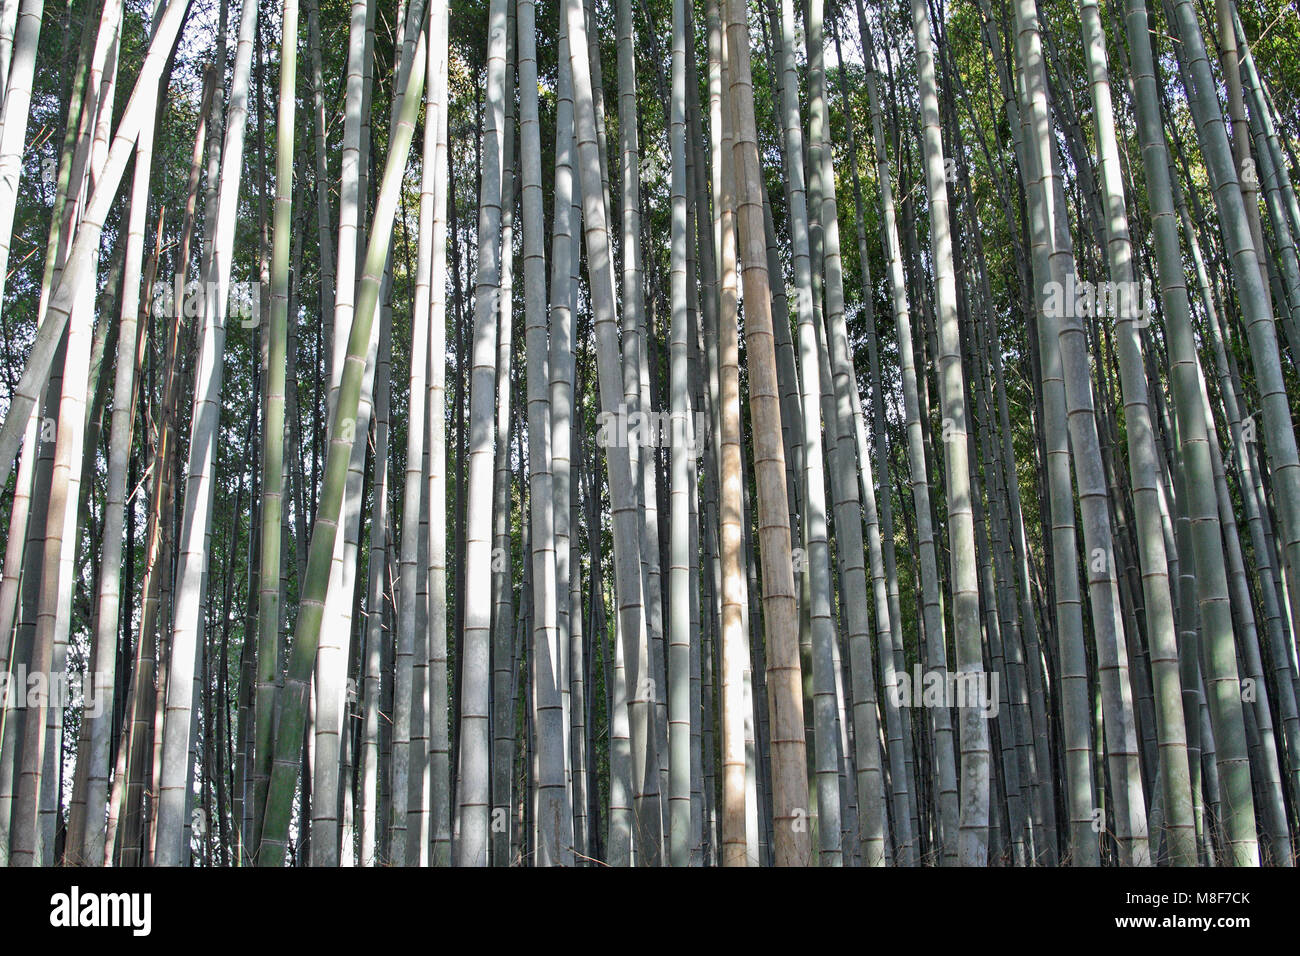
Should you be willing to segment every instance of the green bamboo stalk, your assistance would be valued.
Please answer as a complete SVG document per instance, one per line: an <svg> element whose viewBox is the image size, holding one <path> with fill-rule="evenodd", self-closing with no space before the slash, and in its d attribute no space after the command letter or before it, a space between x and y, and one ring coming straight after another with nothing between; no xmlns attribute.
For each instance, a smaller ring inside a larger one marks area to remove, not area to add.
<svg viewBox="0 0 1300 956"><path fill-rule="evenodd" d="M1173 607L1158 499L1159 476L1138 321L1151 318L1139 315L1137 285L1125 205L1106 54L1106 41L1096 0L1080 0L1085 55L1089 66L1097 139L1099 178L1106 211L1107 260L1120 307L1116 328L1130 470L1145 607L1146 630L1157 706L1156 717L1164 798L1163 807L1165 848L1174 865L1190 866L1196 863L1195 838Z"/></svg>
<svg viewBox="0 0 1300 956"><path fill-rule="evenodd" d="M935 278L939 348L937 359L945 446L944 451L955 639L958 675L983 675L983 664L978 585L967 452L965 392L956 309L956 290L949 225L944 153L940 130L929 11L924 0L912 0L912 17L921 101L923 147L931 223L930 234ZM961 764L958 858L961 865L986 865L988 854L989 779L989 732L987 722L973 705L959 707Z"/></svg>
<svg viewBox="0 0 1300 956"><path fill-rule="evenodd" d="M422 25L397 108L397 121L380 188L336 406L330 427L330 443L294 636L275 734L275 755L258 858L260 866L281 866L284 860L296 780L300 765L310 682L318 644L332 560L362 386L364 356L378 304L381 280L391 241L391 229L423 89L426 52L425 31Z"/></svg>

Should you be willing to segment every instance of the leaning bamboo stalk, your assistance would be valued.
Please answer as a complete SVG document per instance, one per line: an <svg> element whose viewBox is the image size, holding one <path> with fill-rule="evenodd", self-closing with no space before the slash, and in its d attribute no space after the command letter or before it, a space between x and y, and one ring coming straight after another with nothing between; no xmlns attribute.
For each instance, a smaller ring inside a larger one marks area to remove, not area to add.
<svg viewBox="0 0 1300 956"><path fill-rule="evenodd" d="M179 562L176 577L176 597L161 758L161 776L157 819L158 841L154 859L158 865L179 866L187 860L184 839L187 823L193 702L199 660L197 650L203 631L207 546L212 507L212 485L224 355L225 323L245 128L254 31L257 17L256 3L249 3L242 12L234 78L228 109L213 250L205 277L204 322L195 376L196 408L192 425L184 513L178 543Z"/></svg>
<svg viewBox="0 0 1300 956"><path fill-rule="evenodd" d="M24 721L22 757L18 773L12 847L13 860L20 865L51 865L63 792L60 785L64 732L64 701L62 697L72 616L72 599L77 569L80 486L89 479L84 456L88 436L93 459L95 442L91 411L97 390L93 383L108 332L108 319L95 327L93 312L110 309L123 263L125 242L119 243L103 298L97 305L93 286L79 289L65 341L48 505L44 518L39 594L30 659L31 670L46 675L45 691ZM73 182L87 183L100 173L107 147L110 104L115 83L121 8L111 3L103 8L79 130L79 142L73 161ZM78 860L84 834L84 805L88 763L80 760L72 790L67 839L72 849L64 855ZM74 228L78 207L74 202L65 209L65 228ZM96 248L88 268L97 270L99 256ZM89 723L83 723L81 745L88 739ZM29 847L35 848L33 858L26 855Z"/></svg>
<svg viewBox="0 0 1300 956"><path fill-rule="evenodd" d="M121 538L124 523L128 464L136 408L137 338L140 310L141 273L155 117L150 116L143 122L137 145L123 285L113 410L108 463L108 480L102 534L102 555L99 579L95 653L92 671L96 692L110 695L115 684L122 556ZM82 863L99 866L105 857L105 831L103 824L108 783L109 742L112 707L91 718L89 744L85 759L90 772L88 779L85 836L82 852Z"/></svg>
<svg viewBox="0 0 1300 956"><path fill-rule="evenodd" d="M56 758L61 756L63 704L57 679L64 671L74 583L77 511L85 433L83 427L90 356L90 315L83 320L81 310L91 311L91 303L84 299L74 306L74 321L67 339L43 547L39 606L31 655L31 672L47 675L46 691L24 717L22 756L12 820L10 863L16 866L49 865L53 860L54 821L52 814L58 776Z"/></svg>
<svg viewBox="0 0 1300 956"><path fill-rule="evenodd" d="M175 463L183 375L181 367L181 331L186 302L177 297L170 312L163 310L170 321L164 352L160 412L154 440L149 515L145 541L140 623L133 673L134 704L129 732L126 787L123 791L122 827L117 856L121 865L140 865L144 808L145 775L153 776L149 764L162 740L150 720L157 695L154 691L155 677L166 678L160 655L159 622L168 620L165 606L170 585ZM205 90L192 155L175 277L176 286L185 287L205 150L208 166L206 203L215 208L221 158L221 106L218 88L222 73L210 67L205 76ZM203 261L207 262L216 228L216 217L207 217L203 242ZM226 50L226 31L219 30L217 50ZM156 789L150 789L151 800L156 800Z"/></svg>
<svg viewBox="0 0 1300 956"><path fill-rule="evenodd" d="M2 299L8 272L17 194L23 165L24 149L45 0L23 0L20 10L15 2L11 4L15 20L7 47L10 52L0 81L3 85L3 111L0 115L0 297Z"/></svg>
<svg viewBox="0 0 1300 956"><path fill-rule="evenodd" d="M78 565L79 508L92 387L94 340L102 341L105 325L92 337L96 307L94 286L86 283L77 290L65 340L53 459L41 552L41 567L30 666L32 672L46 675L45 690L24 718L22 750L11 822L11 862L15 865L52 865L57 826L62 800L61 776L64 704L62 697L72 616L72 601ZM73 162L73 182L89 182L102 171L108 141L113 87L115 83L121 7L110 3L102 11L79 130L80 140ZM83 761L75 783L67 830L74 860L81 848L86 765ZM93 274L98 269L99 249L95 248L82 266ZM73 228L78 206L71 202L65 212L65 228ZM115 270L104 291L109 302L120 271ZM115 268L120 269L123 246L119 245Z"/></svg>
<svg viewBox="0 0 1300 956"><path fill-rule="evenodd" d="M326 413L332 419L358 293L357 272L366 196L363 182L368 162L368 91L370 79L369 32L375 6L367 0L353 0L350 6L347 65L344 86L344 123L340 157L339 210L332 310L326 367L329 374ZM359 508L354 505L360 495L366 441L363 437L350 462L349 485L345 492L344 531L336 542L325 614L330 623L317 663L318 682L326 692L323 711L313 723L316 749L326 756L336 754L346 662L342 644L351 630L352 599L360 528ZM270 741L274 730L274 712L264 703L258 707L253 819L253 848L258 848L273 755ZM363 436L368 434L372 398L373 364L377 360L378 338L376 325L366 354L370 365L355 429ZM313 784L326 784L326 776L338 771L319 759L314 765Z"/></svg>
<svg viewBox="0 0 1300 956"><path fill-rule="evenodd" d="M74 154L78 140L77 120L81 109L89 106L82 94L88 78L91 31L88 24L82 32L78 59L69 94L71 98L63 140L37 314L37 330L45 319L52 290L60 277L70 243L70 225L64 226L64 210L68 206ZM11 534L6 549L3 584L0 588L0 634L13 636L0 640L6 658L0 662L0 674L30 659L30 628L15 627L20 604L26 604L26 595L37 591L39 574L34 565L36 533ZM10 515L10 529L43 529L51 444L39 440L42 418L34 405L23 439L23 447ZM24 711L15 707L4 713L0 747L0 863L8 863L10 827L19 744ZM22 575L22 567L27 566L30 573ZM43 460L47 468L41 469L38 464Z"/></svg>
<svg viewBox="0 0 1300 956"><path fill-rule="evenodd" d="M257 862L263 866L281 866L285 854L295 785L302 752L308 692L318 643L338 526L365 366L364 355L379 302L380 286L391 239L390 233L423 89L426 49L422 27L398 105L398 118L378 197L341 383L330 429L330 446L303 586L302 597L275 736L275 758Z"/></svg>
<svg viewBox="0 0 1300 956"><path fill-rule="evenodd" d="M113 138L107 157L90 196L67 258L72 267L64 271L51 296L46 322L42 324L30 351L24 372L14 391L0 434L0 485L7 483L16 453L31 413L49 376L54 357L80 287L91 281L91 252L98 247L103 228L146 114L155 108L162 71L175 43L188 8L188 0L175 0L163 14Z"/></svg>
<svg viewBox="0 0 1300 956"><path fill-rule="evenodd" d="M341 537L336 541L323 628L316 663L316 684L319 695L318 711L313 718L314 745L319 756L314 765L314 784L322 817L337 817L339 777L345 770L346 751L343 739L349 662L356 658L353 617L361 545L363 501L367 458L373 461L372 484L377 501L370 539L371 589L373 594L385 576L375 577L375 568L386 569L389 537L384 518L389 482L388 434L391 393L391 304L392 266L390 253L384 264L379 287L379 321L372 323L342 511ZM393 758L390 768L391 827L388 832L399 853L406 825L410 778L408 762L413 674L411 652L399 647L395 659L391 737ZM367 54L362 87L361 152L363 159L358 175L357 241L365 242L369 165L370 126L368 105L373 89L372 58ZM409 72L413 45L423 19L423 3L416 2L399 7L399 28L394 44L396 89L401 89ZM367 623L367 636L377 641L382 615L371 615ZM389 127L395 126L400 96L390 103ZM335 325L336 351L347 327ZM369 29L375 11L367 11L368 43L374 44Z"/></svg>

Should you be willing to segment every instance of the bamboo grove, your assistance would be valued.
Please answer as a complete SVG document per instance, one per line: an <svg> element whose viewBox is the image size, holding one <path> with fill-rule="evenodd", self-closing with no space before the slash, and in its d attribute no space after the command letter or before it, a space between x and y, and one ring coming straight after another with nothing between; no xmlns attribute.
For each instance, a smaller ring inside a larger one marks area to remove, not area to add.
<svg viewBox="0 0 1300 956"><path fill-rule="evenodd" d="M1300 412L1300 5L1282 0L1 0L0 5L0 529L0 859L13 866L919 866L1292 866L1300 835L1300 462L1294 421Z"/></svg>

